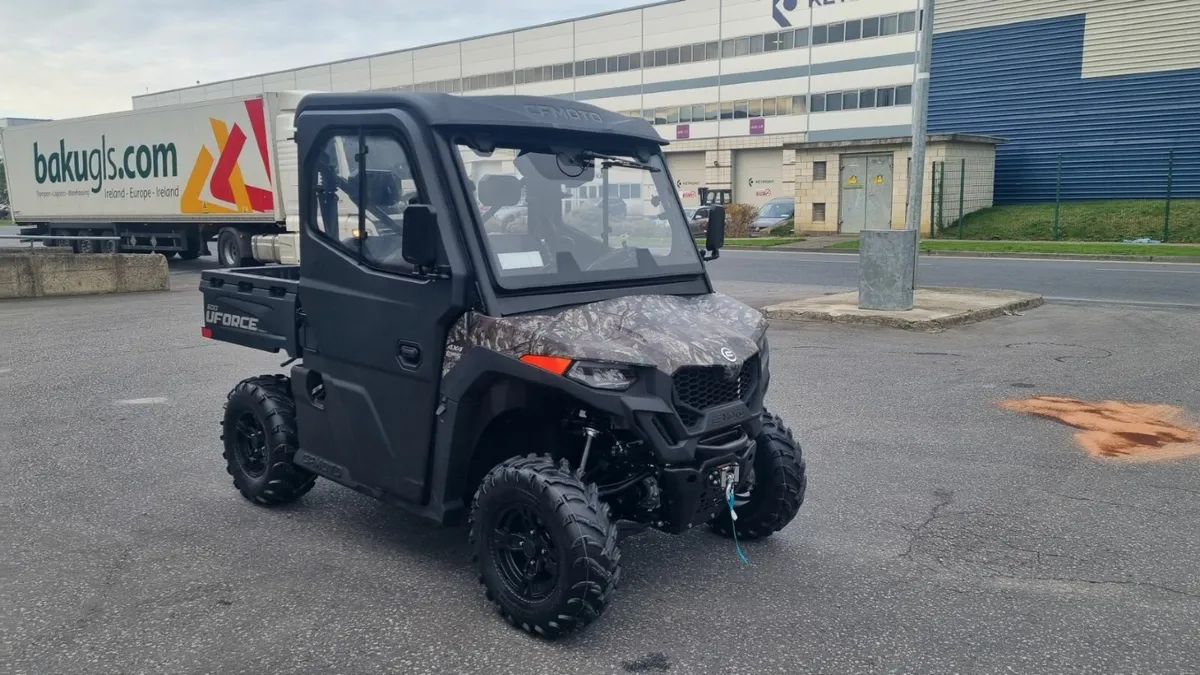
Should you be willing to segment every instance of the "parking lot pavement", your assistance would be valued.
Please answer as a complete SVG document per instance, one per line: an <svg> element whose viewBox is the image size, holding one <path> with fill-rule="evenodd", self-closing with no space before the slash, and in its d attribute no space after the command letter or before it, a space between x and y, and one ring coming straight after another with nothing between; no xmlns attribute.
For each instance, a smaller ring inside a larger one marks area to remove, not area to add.
<svg viewBox="0 0 1200 675"><path fill-rule="evenodd" d="M246 503L234 491L220 459L218 424L224 394L242 377L278 370L281 357L202 340L196 274L180 266L172 293L0 303L0 468L7 481L0 499L0 663L13 673L494 673L1193 673L1200 654L1200 458L1138 465L1091 459L1073 443L1071 428L998 408L1001 398L1038 394L1169 402L1200 414L1198 315L1159 310L1055 305L930 336L874 327L773 325L771 407L793 425L806 449L810 474L808 499L794 524L768 541L743 544L750 564L742 566L730 542L701 531L678 537L649 533L625 540L622 585L609 611L584 634L554 644L531 638L499 621L477 585L462 530L440 530L325 480L293 507L266 510Z"/></svg>

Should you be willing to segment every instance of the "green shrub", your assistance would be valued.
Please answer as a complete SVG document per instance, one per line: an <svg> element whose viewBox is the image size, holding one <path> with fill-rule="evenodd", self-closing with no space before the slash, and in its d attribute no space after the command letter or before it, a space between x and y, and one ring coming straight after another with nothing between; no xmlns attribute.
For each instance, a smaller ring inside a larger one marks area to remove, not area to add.
<svg viewBox="0 0 1200 675"><path fill-rule="evenodd" d="M794 219L789 218L789 219L771 228L769 232L771 236L780 237L794 236Z"/></svg>

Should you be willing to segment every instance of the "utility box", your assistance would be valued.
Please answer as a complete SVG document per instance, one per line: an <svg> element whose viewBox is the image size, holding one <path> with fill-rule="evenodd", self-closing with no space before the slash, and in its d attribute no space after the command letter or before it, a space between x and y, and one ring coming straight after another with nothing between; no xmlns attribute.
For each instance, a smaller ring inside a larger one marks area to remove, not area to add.
<svg viewBox="0 0 1200 675"><path fill-rule="evenodd" d="M884 229L863 229L860 234L860 256L859 305L860 309L885 310L910 310L914 305L914 272L918 232L914 230Z"/></svg>

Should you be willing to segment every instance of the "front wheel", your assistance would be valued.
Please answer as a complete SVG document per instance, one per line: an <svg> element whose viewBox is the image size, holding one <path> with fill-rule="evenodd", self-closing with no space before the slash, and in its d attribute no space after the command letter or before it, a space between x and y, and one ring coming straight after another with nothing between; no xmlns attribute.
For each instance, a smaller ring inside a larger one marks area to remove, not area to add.
<svg viewBox="0 0 1200 675"><path fill-rule="evenodd" d="M246 499L261 505L277 505L297 500L312 488L317 476L292 462L298 446L295 408L286 377L279 375L266 375L243 380L228 394L221 433L228 473L232 476L234 485Z"/></svg>
<svg viewBox="0 0 1200 675"><path fill-rule="evenodd" d="M737 539L752 540L767 537L782 529L794 519L803 503L807 486L806 466L801 449L790 430L779 417L764 410L762 420L762 431L756 440L756 450L753 464L754 478L747 501L736 509L736 521L726 509L710 523L711 529L724 536L731 536L736 532Z"/></svg>
<svg viewBox="0 0 1200 675"><path fill-rule="evenodd" d="M488 598L511 623L529 632L551 638L582 629L599 617L609 602L621 576L616 528L594 485L585 486L570 470L565 460L558 466L550 457L530 455L505 461L487 473L475 495L470 518L470 538L475 561Z"/></svg>

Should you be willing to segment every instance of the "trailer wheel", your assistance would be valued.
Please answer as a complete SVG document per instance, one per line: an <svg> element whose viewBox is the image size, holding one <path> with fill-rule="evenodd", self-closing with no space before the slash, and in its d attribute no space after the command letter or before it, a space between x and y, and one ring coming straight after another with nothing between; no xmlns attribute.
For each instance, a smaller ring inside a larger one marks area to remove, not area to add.
<svg viewBox="0 0 1200 675"><path fill-rule="evenodd" d="M115 240L104 240L98 243L101 253L116 253L120 252L119 247L119 242Z"/></svg>
<svg viewBox="0 0 1200 675"><path fill-rule="evenodd" d="M97 252L96 240L80 239L82 240L75 240L75 252L79 254L92 254ZM95 235L92 230L79 230L77 236L87 237Z"/></svg>
<svg viewBox="0 0 1200 675"><path fill-rule="evenodd" d="M235 228L227 227L220 231L217 238L218 258L221 267L236 267L253 264L253 260L247 254L241 234Z"/></svg>

